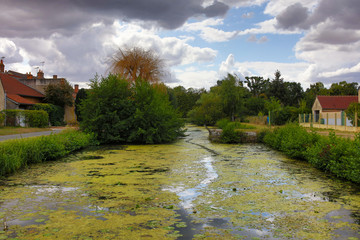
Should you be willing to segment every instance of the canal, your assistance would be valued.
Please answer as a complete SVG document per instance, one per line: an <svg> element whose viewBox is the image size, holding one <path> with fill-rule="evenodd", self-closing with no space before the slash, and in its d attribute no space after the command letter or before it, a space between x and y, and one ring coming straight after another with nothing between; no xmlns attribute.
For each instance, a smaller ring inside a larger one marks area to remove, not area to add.
<svg viewBox="0 0 360 240"><path fill-rule="evenodd" d="M76 153L59 161L33 165L18 173L0 181L0 239L179 239L347 239L351 240L360 239L360 188L354 184L338 179L317 170L304 162L289 159L282 154L259 144L229 145L209 143L207 129L189 125L185 137L172 144L156 145L103 146Z"/></svg>

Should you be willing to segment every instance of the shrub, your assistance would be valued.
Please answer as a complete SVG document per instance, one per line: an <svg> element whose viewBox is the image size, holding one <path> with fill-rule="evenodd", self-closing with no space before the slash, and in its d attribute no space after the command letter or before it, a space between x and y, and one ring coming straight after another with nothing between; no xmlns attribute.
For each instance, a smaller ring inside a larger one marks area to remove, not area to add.
<svg viewBox="0 0 360 240"><path fill-rule="evenodd" d="M25 126L32 127L47 127L49 122L49 118L47 113L45 111L41 110L17 110L11 109L13 110L4 110L6 115L6 125L9 126L21 126L23 123Z"/></svg>
<svg viewBox="0 0 360 240"><path fill-rule="evenodd" d="M3 127L4 126L5 118L5 114L2 112L0 112L0 127Z"/></svg>
<svg viewBox="0 0 360 240"><path fill-rule="evenodd" d="M108 77L100 79L93 79L87 98L83 100L80 107L81 111L82 121L80 124L81 128L88 132L92 132L96 135L98 140L103 143L123 142L134 143L160 143L173 141L182 134L183 121L179 117L175 110L170 104L166 91L163 91L161 85L151 85L149 82L138 80L131 84L126 80L119 77L120 76L110 74Z"/></svg>
<svg viewBox="0 0 360 240"><path fill-rule="evenodd" d="M11 140L0 143L0 177L14 172L22 167L32 163L38 163L50 160L55 160L68 154L73 151L77 150L90 145L93 143L93 135L80 132L75 130L71 130L57 134L32 138Z"/></svg>
<svg viewBox="0 0 360 240"><path fill-rule="evenodd" d="M246 140L246 134L242 131L236 128L236 123L235 125L233 121L232 123L230 123L224 128L222 134L221 132L220 141L223 143L244 143Z"/></svg>
<svg viewBox="0 0 360 240"><path fill-rule="evenodd" d="M294 158L305 160L318 168L332 173L339 177L347 179L360 184L360 136L358 135L354 141L347 139L336 137L334 133L330 133L330 137L320 136L315 133L308 133L305 129L294 124L290 124L274 130L265 134L263 141L268 145L278 150L282 151L287 155Z"/></svg>
<svg viewBox="0 0 360 240"><path fill-rule="evenodd" d="M49 120L51 125L54 126L60 126L65 124L64 121L64 108L61 107L56 105L43 103L39 103L32 106L31 110L43 110L47 112L49 116Z"/></svg>
<svg viewBox="0 0 360 240"><path fill-rule="evenodd" d="M231 121L229 119L225 118L224 118L220 120L219 119L216 123L216 126L220 128L220 129L224 129Z"/></svg>

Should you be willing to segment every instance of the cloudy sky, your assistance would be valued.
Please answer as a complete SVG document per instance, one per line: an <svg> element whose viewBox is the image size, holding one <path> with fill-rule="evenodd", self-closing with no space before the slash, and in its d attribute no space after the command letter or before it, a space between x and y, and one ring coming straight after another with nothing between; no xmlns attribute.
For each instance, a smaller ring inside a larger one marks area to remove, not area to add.
<svg viewBox="0 0 360 240"><path fill-rule="evenodd" d="M300 82L305 89L312 83L320 81L326 85L345 80L349 82L360 82L360 0L186 0L61 0L0 0L1 7L0 22L0 57L4 56L7 70L36 73L36 67L42 67L46 76L57 75L68 79L71 83L86 87L89 81L95 74L106 75L109 64L109 60L119 47L128 46L139 46L156 51L165 62L169 73L165 80L169 86L182 85L187 88L209 88L229 72L235 73L242 78L246 76L260 76L272 78L275 71L280 70L285 80Z"/></svg>

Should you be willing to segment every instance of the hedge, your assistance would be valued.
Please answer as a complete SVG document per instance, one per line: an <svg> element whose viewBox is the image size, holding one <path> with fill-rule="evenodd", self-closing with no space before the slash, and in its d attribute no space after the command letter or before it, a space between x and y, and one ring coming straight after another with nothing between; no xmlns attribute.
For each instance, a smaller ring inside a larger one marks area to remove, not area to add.
<svg viewBox="0 0 360 240"><path fill-rule="evenodd" d="M74 130L69 130L58 134L54 134L47 136L11 140L0 142L0 176L2 176L13 173L19 169L32 163L38 163L51 160L55 160L64 156L74 151L90 145L94 143L93 135Z"/></svg>
<svg viewBox="0 0 360 240"><path fill-rule="evenodd" d="M273 148L282 151L288 156L293 158L307 161L317 168L334 174L339 177L352 181L356 183L360 183L360 134L357 134L354 140L338 137L332 132L329 137L319 135L315 133L305 131L307 130L295 124L290 124L280 128L277 128L273 131L268 131L263 138L263 142Z"/></svg>
<svg viewBox="0 0 360 240"><path fill-rule="evenodd" d="M49 121L52 126L58 126L65 125L64 119L64 115L65 113L64 108L51 104L43 103L39 103L32 106L31 110L43 110L47 112L49 117Z"/></svg>
<svg viewBox="0 0 360 240"><path fill-rule="evenodd" d="M47 113L45 111L41 110L26 110L12 109L10 110L5 110L1 111L6 115L6 125L9 126L19 126L21 125L20 121L23 120L26 127L47 127L49 123L49 117Z"/></svg>

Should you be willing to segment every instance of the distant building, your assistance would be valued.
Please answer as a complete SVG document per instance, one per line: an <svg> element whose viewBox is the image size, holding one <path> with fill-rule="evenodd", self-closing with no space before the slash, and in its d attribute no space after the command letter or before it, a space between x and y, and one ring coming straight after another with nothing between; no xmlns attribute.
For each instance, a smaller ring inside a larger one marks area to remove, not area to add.
<svg viewBox="0 0 360 240"><path fill-rule="evenodd" d="M314 122L319 122L321 116L325 117L325 114L327 114L327 118L334 119L333 121L335 121L335 119L339 119L338 124L340 124L340 120L342 125L344 124L344 113L351 103L358 102L360 103L360 89L358 95L359 96L317 96L313 105L312 110L314 118ZM336 124L334 123L330 123L329 121L329 124Z"/></svg>
<svg viewBox="0 0 360 240"><path fill-rule="evenodd" d="M0 62L0 110L9 109L27 109L34 104L43 102L45 95L41 92L21 82L16 78L4 71L5 67L2 59Z"/></svg>
<svg viewBox="0 0 360 240"><path fill-rule="evenodd" d="M30 73L25 74L9 70L10 71L5 71L5 66L2 59L0 61L0 111L6 109L29 109L33 105L37 103L43 103L45 96L45 88L50 84L59 84L64 83L65 79L63 78L58 78L57 75L53 75L53 78L45 78L42 70L39 70L36 76L34 76ZM74 107L70 107L66 106L64 120L69 123L73 123L76 122L76 117ZM74 101L78 90L78 85L75 85L75 89L73 95Z"/></svg>

